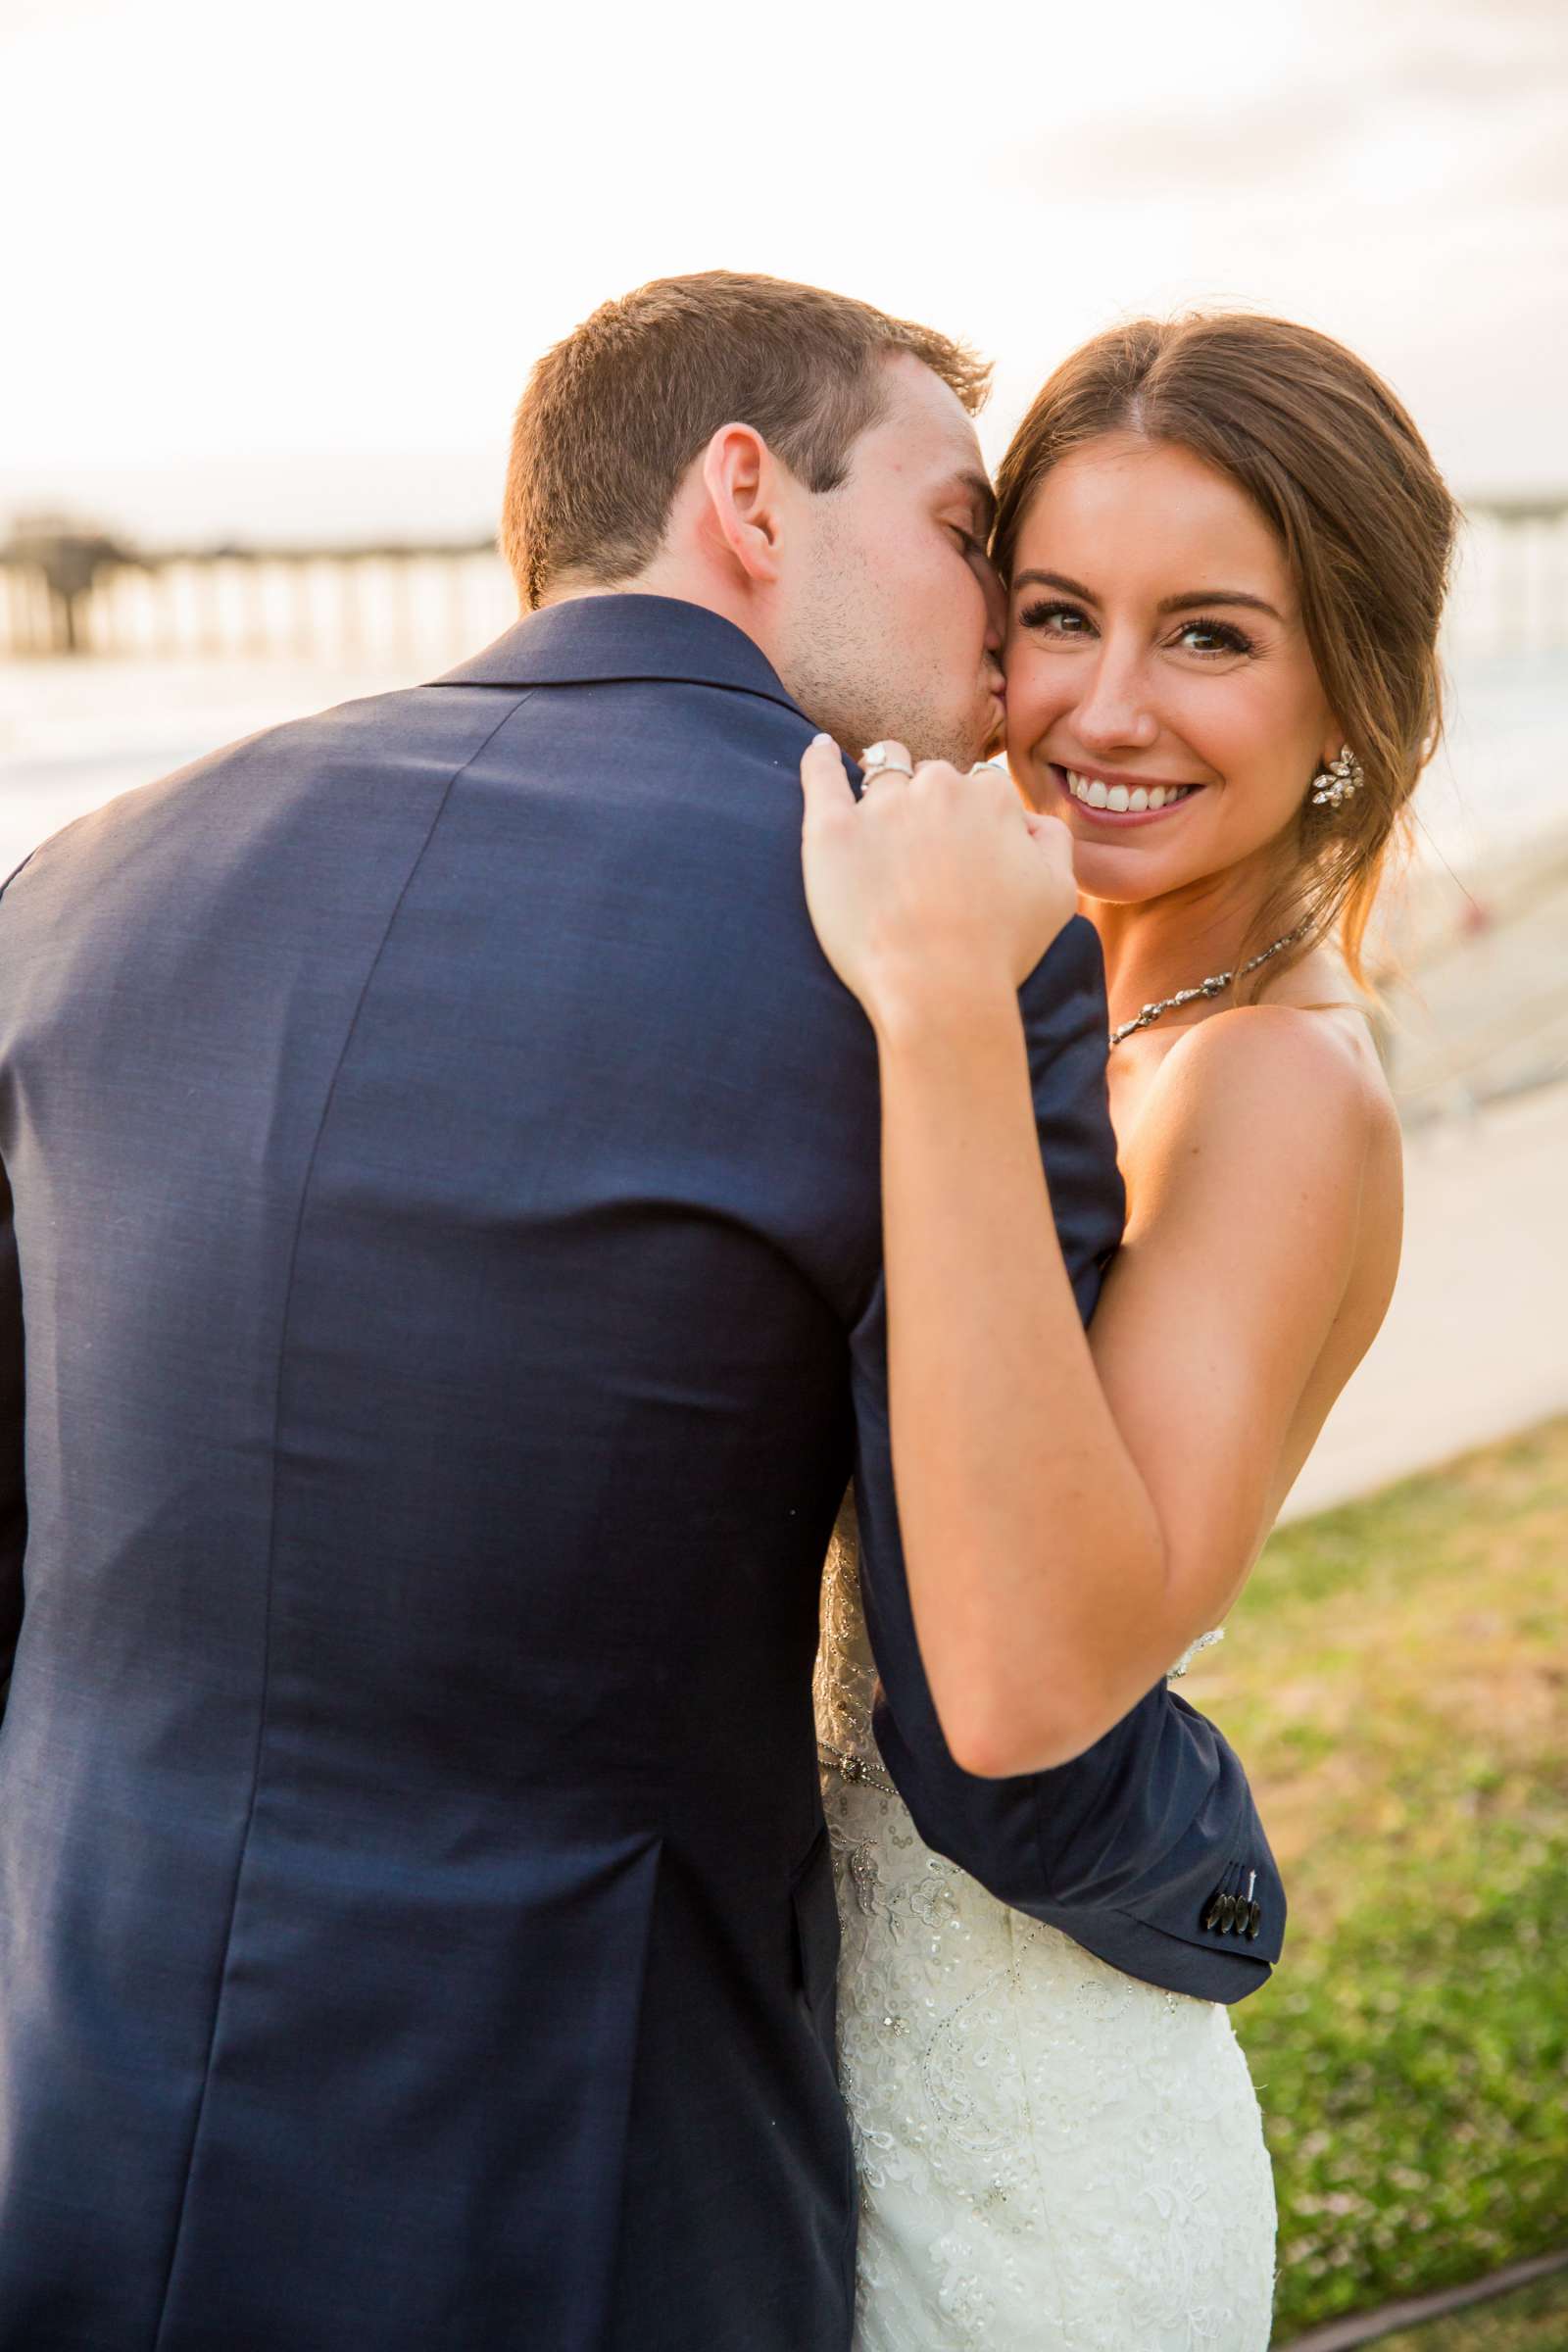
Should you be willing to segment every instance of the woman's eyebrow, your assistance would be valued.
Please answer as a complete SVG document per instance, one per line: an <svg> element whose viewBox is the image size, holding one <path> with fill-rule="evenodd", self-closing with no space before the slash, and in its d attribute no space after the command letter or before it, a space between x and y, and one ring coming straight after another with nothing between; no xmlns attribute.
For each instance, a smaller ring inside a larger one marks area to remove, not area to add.
<svg viewBox="0 0 1568 2352"><path fill-rule="evenodd" d="M1283 615L1267 601L1252 593L1221 588L1180 594L1161 600L1157 609L1162 614L1218 605L1237 606L1261 612L1283 621Z"/></svg>
<svg viewBox="0 0 1568 2352"><path fill-rule="evenodd" d="M1219 605L1229 605L1262 612L1279 620L1284 616L1267 601L1250 592L1216 588L1180 594L1161 599L1155 610L1162 614ZM1035 585L1049 587L1088 603L1099 602L1094 591L1069 576L1043 569L1029 569L1013 574L1012 585L1015 589Z"/></svg>
<svg viewBox="0 0 1568 2352"><path fill-rule="evenodd" d="M1068 576L1041 569L1028 569L1013 574L1011 585L1016 588L1032 585L1051 587L1088 603L1098 602L1093 591Z"/></svg>

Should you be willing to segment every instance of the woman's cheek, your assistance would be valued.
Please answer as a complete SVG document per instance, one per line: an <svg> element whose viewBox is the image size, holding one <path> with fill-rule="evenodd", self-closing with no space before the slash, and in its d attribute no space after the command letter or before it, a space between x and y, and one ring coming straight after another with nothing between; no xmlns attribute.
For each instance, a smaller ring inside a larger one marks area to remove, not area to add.
<svg viewBox="0 0 1568 2352"><path fill-rule="evenodd" d="M1037 665L1024 655L1005 664L1006 694L1006 729L1009 752L1016 761L1035 752L1071 701L1064 694L1047 695Z"/></svg>

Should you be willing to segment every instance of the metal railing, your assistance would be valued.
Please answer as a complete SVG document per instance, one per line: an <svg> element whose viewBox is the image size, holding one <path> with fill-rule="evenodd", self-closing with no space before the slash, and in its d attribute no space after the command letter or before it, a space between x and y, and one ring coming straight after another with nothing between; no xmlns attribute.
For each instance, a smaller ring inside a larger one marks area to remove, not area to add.
<svg viewBox="0 0 1568 2352"><path fill-rule="evenodd" d="M1436 2325L1465 2310L1507 2296L1558 2273L1568 2273L1568 2249L1514 2264L1478 2281L1387 2305L1378 2311L1334 2322L1277 2347L1275 2352L1354 2352L1394 2334Z"/></svg>

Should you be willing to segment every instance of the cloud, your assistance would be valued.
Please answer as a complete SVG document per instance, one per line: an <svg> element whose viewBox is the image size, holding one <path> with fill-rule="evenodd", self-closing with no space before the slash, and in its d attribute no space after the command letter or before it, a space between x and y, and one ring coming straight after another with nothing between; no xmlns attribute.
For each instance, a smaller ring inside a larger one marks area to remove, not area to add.
<svg viewBox="0 0 1568 2352"><path fill-rule="evenodd" d="M997 169L1013 190L1051 188L1115 205L1156 196L1217 203L1241 193L1250 202L1300 195L1333 216L1348 191L1407 202L1413 173L1433 188L1451 186L1471 202L1568 202L1568 17L1557 0L1452 0L1444 10L1349 12L1341 5L1314 13L1314 29L1253 85L1213 94L1173 87L1130 108L1084 92L1022 133L1010 135L1003 115ZM1399 169L1378 175L1376 160L1397 149Z"/></svg>
<svg viewBox="0 0 1568 2352"><path fill-rule="evenodd" d="M578 16L498 0L445 0L438 20L401 0L275 0L266 43L241 53L228 16L199 0L0 0L0 71L19 97L0 157L0 198L38 226L10 256L10 297L31 345L0 389L7 465L45 469L60 495L92 466L254 469L252 460L340 450L385 461L388 516L422 500L397 451L492 452L532 357L607 294L665 271L729 264L835 285L971 336L1001 361L988 447L1074 341L1128 311L1228 301L1293 314L1351 342L1397 384L1465 480L1562 476L1568 364L1550 330L1568 271L1568 19L1559 0L1281 0L1233 24L1142 0L1096 12L997 0L976 16L907 0L897 20L835 0L801 0L785 31L721 0L694 0L678 23L646 12L587 59Z"/></svg>

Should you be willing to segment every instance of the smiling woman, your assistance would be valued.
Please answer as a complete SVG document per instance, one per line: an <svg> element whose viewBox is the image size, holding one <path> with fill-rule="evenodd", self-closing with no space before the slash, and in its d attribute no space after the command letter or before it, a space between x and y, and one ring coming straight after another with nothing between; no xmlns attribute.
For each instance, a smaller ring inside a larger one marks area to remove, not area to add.
<svg viewBox="0 0 1568 2352"><path fill-rule="evenodd" d="M878 1039L893 1454L912 1613L942 1731L968 1774L1018 1783L1088 1752L1228 1613L1331 1406L1383 1323L1399 1260L1402 1177L1397 1120L1350 977L1383 863L1439 724L1436 644L1453 519L1447 493L1404 412L1349 352L1283 322L1246 318L1137 325L1097 339L1048 382L1003 466L996 551L1009 593L1005 645L1007 762L1035 816L988 779L930 762L854 802L830 745L807 754L806 873L812 923ZM1070 1906L1032 1936L943 1870L884 1788L875 1809L856 1785L835 1810L859 1966L841 1984L841 2033L866 2161L861 2351L1110 2344L1261 2352L1268 2336L1274 2217L1255 2096L1219 2013L1161 2007L1156 1968L1104 1982L1069 1946L1101 1949ZM1104 951L1111 1029L1100 1035L1128 1219L1086 1338L1051 1215L1072 1173L1035 1115L1017 992L1065 919L1073 881ZM963 2077L963 2144L947 2168L930 2085L953 2068L940 2027L913 2062L886 2045L906 2021L979 2017L992 2035ZM1243 1855L1179 1924L1196 1936L1255 1933L1256 1855ZM926 1923L934 1882L953 1906L954 1943L903 1934L898 1901ZM1028 2195L992 2153L1028 2149Z"/></svg>
<svg viewBox="0 0 1568 2352"><path fill-rule="evenodd" d="M1009 749L1017 773L1072 820L1088 855L1079 870L1087 895L1113 903L1169 889L1171 867L1108 862L1096 848L1133 828L1168 836L1173 787L1183 833L1204 825L1216 871L1248 855L1253 904L1244 946L1251 954L1300 922L1286 966L1336 932L1352 979L1387 860L1403 833L1410 795L1440 737L1442 702L1436 644L1457 525L1455 506L1416 428L1393 393L1351 351L1312 329L1275 318L1228 314L1128 323L1091 340L1046 381L1000 468L995 559L1009 583ZM1302 788L1348 745L1360 770L1354 802L1317 803ZM1148 827L1155 789L1163 823Z"/></svg>
<svg viewBox="0 0 1568 2352"><path fill-rule="evenodd" d="M1344 734L1312 660L1284 550L1242 488L1188 450L1115 432L1088 442L1051 469L1028 510L1019 534L1007 650L1010 756L1030 797L1069 820L1082 891L1107 907L1169 899L1185 934L1192 890L1250 911L1295 876L1303 782L1335 758Z"/></svg>

